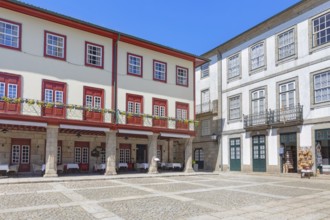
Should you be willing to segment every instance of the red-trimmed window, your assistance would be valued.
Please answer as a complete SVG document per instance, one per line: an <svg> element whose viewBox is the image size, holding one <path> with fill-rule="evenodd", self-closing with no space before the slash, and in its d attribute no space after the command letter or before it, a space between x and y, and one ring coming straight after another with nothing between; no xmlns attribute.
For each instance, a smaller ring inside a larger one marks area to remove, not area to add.
<svg viewBox="0 0 330 220"><path fill-rule="evenodd" d="M104 48L102 45L98 45L93 43L87 42L85 42L85 65L94 67L101 68L103 69L104 57Z"/></svg>
<svg viewBox="0 0 330 220"><path fill-rule="evenodd" d="M3 47L17 50L21 50L21 35L22 31L21 30L22 25L19 23L14 22L3 19L0 19L0 46Z"/></svg>
<svg viewBox="0 0 330 220"><path fill-rule="evenodd" d="M0 73L0 112L13 113L19 113L20 111L20 104L13 103L2 101L3 96L4 97L11 98L11 99L20 98L21 83L20 76L11 74L4 73Z"/></svg>
<svg viewBox="0 0 330 220"><path fill-rule="evenodd" d="M62 35L47 31L45 31L44 54L45 57L49 57L62 60L66 60L66 36Z"/></svg>
<svg viewBox="0 0 330 220"><path fill-rule="evenodd" d="M179 85L188 87L188 69L183 67L177 66L176 69L176 84Z"/></svg>
<svg viewBox="0 0 330 220"><path fill-rule="evenodd" d="M189 104L176 102L176 120L177 118L176 127L178 129L188 129L188 123L184 120L187 120L189 116Z"/></svg>
<svg viewBox="0 0 330 220"><path fill-rule="evenodd" d="M104 90L102 89L94 88L85 86L84 89L84 106L85 106L91 109L100 109L100 110L104 108ZM103 121L103 117L101 111L90 111L86 110L88 111L84 111L84 120L93 121Z"/></svg>
<svg viewBox="0 0 330 220"><path fill-rule="evenodd" d="M163 62L155 60L153 62L153 79L157 81L166 82L167 80L167 64Z"/></svg>
<svg viewBox="0 0 330 220"><path fill-rule="evenodd" d="M127 71L128 75L130 75L142 77L143 73L143 57L141 56L129 53L127 55Z"/></svg>
<svg viewBox="0 0 330 220"><path fill-rule="evenodd" d="M131 161L131 144L120 144L119 149L119 162L122 163L130 163Z"/></svg>
<svg viewBox="0 0 330 220"><path fill-rule="evenodd" d="M63 108L63 104L67 103L66 102L66 84L62 82L59 82L47 80L43 80L42 89L42 96L46 106L42 108L43 116L56 117L64 118L65 116L65 108ZM55 105L51 105L47 106L47 103L51 103Z"/></svg>
<svg viewBox="0 0 330 220"><path fill-rule="evenodd" d="M127 124L142 125L143 125L143 118L140 116L136 116L144 112L143 111L143 97L138 95L128 94L126 96L127 103L126 104L127 107L126 111L131 115L128 115L126 120L127 122Z"/></svg>
<svg viewBox="0 0 330 220"><path fill-rule="evenodd" d="M163 119L161 119L162 117L166 117L167 115L167 100L153 98L153 115L160 118L158 119L159 118L154 118L153 121L153 126L162 127L167 127L167 120Z"/></svg>

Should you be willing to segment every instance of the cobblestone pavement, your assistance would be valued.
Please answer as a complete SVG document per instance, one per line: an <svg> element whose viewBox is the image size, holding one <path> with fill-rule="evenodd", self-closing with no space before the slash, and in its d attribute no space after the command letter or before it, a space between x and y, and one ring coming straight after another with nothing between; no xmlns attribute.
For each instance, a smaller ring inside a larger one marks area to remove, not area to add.
<svg viewBox="0 0 330 220"><path fill-rule="evenodd" d="M301 180L298 176L292 177L238 174L234 173L208 174L204 173L190 176L168 175L119 176L100 179L94 178L74 178L70 179L60 178L56 181L44 181L45 179L40 178L30 182L18 178L16 182L12 180L8 183L0 181L0 220L19 219L71 219L107 219L111 220L120 219L146 220L151 219L187 219L191 220L236 219L313 219L330 219L330 180L314 178Z"/></svg>

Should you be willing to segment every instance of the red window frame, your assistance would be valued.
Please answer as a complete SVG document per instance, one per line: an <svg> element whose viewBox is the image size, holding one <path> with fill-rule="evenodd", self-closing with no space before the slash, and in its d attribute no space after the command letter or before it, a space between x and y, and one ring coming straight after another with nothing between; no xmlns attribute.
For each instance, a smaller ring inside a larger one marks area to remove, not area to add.
<svg viewBox="0 0 330 220"><path fill-rule="evenodd" d="M134 103L133 116L127 116L126 119L126 124L139 125L143 125L143 117L139 116L134 116L135 108L136 107L135 103L140 103L140 114L144 113L143 112L143 96L139 95L131 94L126 94L126 112L129 113L128 107L129 108L128 102L132 102Z"/></svg>
<svg viewBox="0 0 330 220"><path fill-rule="evenodd" d="M182 109L187 111L187 116L186 120L189 120L189 104L187 103L176 102L176 119L178 119L177 111L178 109ZM189 129L189 123L187 123L183 121L177 120L176 123L176 128L179 129L185 129L185 130Z"/></svg>
<svg viewBox="0 0 330 220"><path fill-rule="evenodd" d="M32 151L31 143L31 139L13 138L11 138L11 143L10 160L10 164L15 164L13 163L12 163L13 145L19 145L20 152L19 153L19 164L18 162L19 168L18 172L28 172L30 171L31 159L31 149ZM23 152L22 151L22 146L24 145L28 145L29 147L29 156L28 154L29 163L24 163L26 164L21 163L22 161L22 156Z"/></svg>
<svg viewBox="0 0 330 220"><path fill-rule="evenodd" d="M44 79L43 81L42 79L42 100L45 101L45 90L48 89L59 91L62 91L63 93L63 104L66 104L66 83L62 82L48 80ZM63 118L65 118L66 114L66 109L61 106L57 107L55 106L51 108L47 108L46 106L44 107L42 107L42 115L45 116ZM55 97L53 94L53 104L54 102Z"/></svg>
<svg viewBox="0 0 330 220"><path fill-rule="evenodd" d="M152 113L154 116L158 116L160 115L155 115L155 105L160 106L166 107L165 108L165 113L164 117L167 117L168 113L168 109L167 100L155 98L153 98L152 101ZM159 119L153 118L153 126L158 127L163 127L167 128L167 120L161 119ZM161 109L157 110L160 111L160 110Z"/></svg>
<svg viewBox="0 0 330 220"><path fill-rule="evenodd" d="M94 106L95 100L94 102L95 96L101 97L101 107L103 110L104 106L104 90L99 88L84 86L84 92L83 103L85 107L86 105L86 96L88 95L93 96L93 101L92 99L93 104L93 108ZM84 110L84 120L91 121L97 121L102 122L103 120L103 114L100 112L90 111Z"/></svg>
<svg viewBox="0 0 330 220"><path fill-rule="evenodd" d="M93 67L103 69L104 67L104 46L102 45L97 44L86 41L85 42L85 66ZM88 63L88 45L89 45L101 48L102 51L101 56L101 65L99 65Z"/></svg>
<svg viewBox="0 0 330 220"><path fill-rule="evenodd" d="M21 51L22 35L22 24L20 23L15 22L8 20L0 18L0 21L7 22L5 23L10 23L10 24L19 26L19 31L18 38L19 36L18 42L18 46L17 48L15 47L5 45L1 44L0 43L0 47L10 49Z"/></svg>
<svg viewBox="0 0 330 220"><path fill-rule="evenodd" d="M143 58L142 56L131 53L127 53L127 74L132 76L141 77L142 79L143 75ZM137 57L141 59L141 65L140 70L141 68L141 73L138 75L130 72L129 69L129 56L132 56Z"/></svg>
<svg viewBox="0 0 330 220"><path fill-rule="evenodd" d="M22 76L13 74L0 72L0 82L5 84L5 96L8 97L8 84L16 84L17 86L17 98L20 98L21 96L21 77ZM16 114L20 113L20 107L21 109L20 103L9 103L2 101L0 101L0 113L3 113ZM0 99L2 98L1 96Z"/></svg>
<svg viewBox="0 0 330 220"><path fill-rule="evenodd" d="M47 57L60 60L66 61L66 57L67 43L67 37L64 35L48 31L44 31L44 57ZM49 34L64 38L64 46L63 57L52 56L52 55L47 54L47 34Z"/></svg>
<svg viewBox="0 0 330 220"><path fill-rule="evenodd" d="M189 72L188 68L182 67L180 66L176 66L176 85L181 86L188 87L189 85ZM187 84L180 84L178 81L178 70L180 69L182 69L186 70L187 74Z"/></svg>
<svg viewBox="0 0 330 220"><path fill-rule="evenodd" d="M153 60L153 80L155 81L164 82L162 83L167 83L167 64L168 63L157 60ZM156 63L164 64L165 66L165 74L164 72L165 76L165 78L166 79L162 80L155 78L155 67Z"/></svg>

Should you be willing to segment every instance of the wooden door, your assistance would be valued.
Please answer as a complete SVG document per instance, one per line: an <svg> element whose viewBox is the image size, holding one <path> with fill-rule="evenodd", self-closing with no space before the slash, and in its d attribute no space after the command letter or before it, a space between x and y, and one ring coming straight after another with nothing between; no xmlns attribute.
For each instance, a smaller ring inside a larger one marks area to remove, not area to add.
<svg viewBox="0 0 330 220"><path fill-rule="evenodd" d="M253 146L252 144L253 154L253 171L256 172L266 172L266 153L265 136L263 135L259 135L261 136L255 136L252 138Z"/></svg>
<svg viewBox="0 0 330 220"><path fill-rule="evenodd" d="M233 138L229 140L230 144L230 171L241 171L241 153L240 138Z"/></svg>
<svg viewBox="0 0 330 220"><path fill-rule="evenodd" d="M79 164L79 166L80 170L84 171L88 171L89 169L89 142L80 142L76 141L75 143L74 154L74 159L75 163Z"/></svg>
<svg viewBox="0 0 330 220"><path fill-rule="evenodd" d="M139 125L143 125L143 118L140 116L137 115L141 115L139 114L143 113L143 97L138 95L129 95L128 93L127 98L127 107L126 111L131 115L128 115L126 119L127 123L128 124Z"/></svg>
<svg viewBox="0 0 330 220"><path fill-rule="evenodd" d="M104 97L103 93L104 93L102 89L88 87L84 87L84 106L88 107L92 109L100 109L104 108ZM103 121L103 113L102 115L101 111L90 111L86 110L88 111L84 111L84 120L93 121Z"/></svg>
<svg viewBox="0 0 330 220"><path fill-rule="evenodd" d="M31 150L30 146L31 140L29 139L12 139L11 156L11 164L19 164L19 172L30 172L30 160Z"/></svg>

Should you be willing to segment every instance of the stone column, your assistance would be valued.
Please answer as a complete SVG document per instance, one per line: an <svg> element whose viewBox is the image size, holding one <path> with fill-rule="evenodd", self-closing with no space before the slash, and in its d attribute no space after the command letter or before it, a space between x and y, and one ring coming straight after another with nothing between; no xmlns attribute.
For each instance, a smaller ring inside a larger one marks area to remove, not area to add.
<svg viewBox="0 0 330 220"><path fill-rule="evenodd" d="M214 145L215 145L217 154L216 157L216 164L215 162L214 172L220 172L222 169L222 150L221 141L219 141L219 137L217 137L217 139Z"/></svg>
<svg viewBox="0 0 330 220"><path fill-rule="evenodd" d="M172 163L173 163L173 139L169 139L168 144L169 153L168 151L169 157L168 155L169 161L167 162Z"/></svg>
<svg viewBox="0 0 330 220"><path fill-rule="evenodd" d="M192 167L192 142L194 138L192 137L185 139L185 165L184 172L186 173L190 173L194 172L193 168Z"/></svg>
<svg viewBox="0 0 330 220"><path fill-rule="evenodd" d="M116 169L116 139L117 139L116 135L117 131L108 131L110 132L105 132L106 134L106 170L105 175L115 175L117 174Z"/></svg>
<svg viewBox="0 0 330 220"><path fill-rule="evenodd" d="M57 177L57 161L58 135L58 131L59 127L57 126L47 126L46 143L46 164L44 177Z"/></svg>
<svg viewBox="0 0 330 220"><path fill-rule="evenodd" d="M155 158L157 158L157 141L159 134L154 134L152 135L148 135L148 158L149 168L148 172L149 174L153 174L158 173L157 165L157 161L155 161Z"/></svg>

